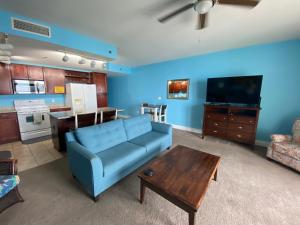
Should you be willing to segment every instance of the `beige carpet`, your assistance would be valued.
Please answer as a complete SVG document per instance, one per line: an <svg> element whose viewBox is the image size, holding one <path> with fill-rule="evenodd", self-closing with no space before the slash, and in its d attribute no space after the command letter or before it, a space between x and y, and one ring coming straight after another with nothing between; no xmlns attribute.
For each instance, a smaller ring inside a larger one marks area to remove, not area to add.
<svg viewBox="0 0 300 225"><path fill-rule="evenodd" d="M180 144L218 155L222 157L218 178L218 182L212 182L196 217L196 224L201 225L287 225L300 225L300 174L293 171L274 162L266 160L264 156L264 149L251 150L243 146L211 138L201 139L195 134L174 130L174 144ZM138 201L139 191L139 181L135 173L127 177L104 193L98 202L94 203L83 193L81 188L72 178L69 171L66 158L20 173L21 179L20 191L26 201L12 207L0 215L0 224L7 224L53 225L58 224L71 225L107 225L111 224L122 225L148 224L155 225L188 225L188 220L187 214L178 208L151 191L147 190L144 204L140 205Z"/></svg>

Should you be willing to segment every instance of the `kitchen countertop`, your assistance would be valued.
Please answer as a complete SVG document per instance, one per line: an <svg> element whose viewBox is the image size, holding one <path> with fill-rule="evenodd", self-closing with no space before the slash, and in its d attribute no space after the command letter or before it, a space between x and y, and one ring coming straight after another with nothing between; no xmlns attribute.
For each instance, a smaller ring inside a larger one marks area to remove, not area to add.
<svg viewBox="0 0 300 225"><path fill-rule="evenodd" d="M67 119L75 116L72 113L72 111L63 111L61 112L52 112L48 113L51 114L49 115L57 119ZM114 110L120 111L119 109L111 107L100 107L102 108L98 108L98 113L103 112L115 111Z"/></svg>
<svg viewBox="0 0 300 225"><path fill-rule="evenodd" d="M13 107L0 107L0 113L12 113L16 112L15 108Z"/></svg>

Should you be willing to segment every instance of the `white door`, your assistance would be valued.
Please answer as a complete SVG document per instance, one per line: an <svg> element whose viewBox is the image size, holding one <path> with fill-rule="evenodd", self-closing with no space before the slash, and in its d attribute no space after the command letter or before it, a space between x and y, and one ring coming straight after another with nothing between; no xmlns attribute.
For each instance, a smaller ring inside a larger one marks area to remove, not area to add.
<svg viewBox="0 0 300 225"><path fill-rule="evenodd" d="M92 113L97 111L97 100L96 89L96 85L94 84L85 84L87 85L83 85L83 90L84 88L83 94L84 92L85 106L85 112L88 113Z"/></svg>

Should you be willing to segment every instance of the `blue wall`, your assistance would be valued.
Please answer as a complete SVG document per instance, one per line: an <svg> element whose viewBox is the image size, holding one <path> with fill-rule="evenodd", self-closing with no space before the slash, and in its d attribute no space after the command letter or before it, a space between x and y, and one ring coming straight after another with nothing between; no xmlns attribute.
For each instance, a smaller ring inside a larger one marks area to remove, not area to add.
<svg viewBox="0 0 300 225"><path fill-rule="evenodd" d="M13 105L13 101L16 100L25 100L40 99L44 99L46 103L47 104L52 105L50 104L60 105L64 105L64 95L62 94L39 94L41 95L35 94L21 94L19 95L0 95L0 107L12 107Z"/></svg>
<svg viewBox="0 0 300 225"><path fill-rule="evenodd" d="M231 50L181 59L138 67L133 69L132 75L109 78L109 105L126 109L125 113L129 115L136 115L142 102L156 103L161 104L168 104L168 122L170 123L198 129L202 127L203 105L206 95L206 84L207 78L212 77L239 75L255 75L260 74L264 75L261 95L262 99L261 105L262 109L260 116L257 139L262 140L269 140L269 135L274 132L285 133L290 133L291 127L294 119L300 116L300 65L299 61L300 57L300 40L290 41ZM167 92L167 80L180 78L190 78L190 96L189 100L170 100L166 98ZM162 100L157 100L160 95Z"/></svg>

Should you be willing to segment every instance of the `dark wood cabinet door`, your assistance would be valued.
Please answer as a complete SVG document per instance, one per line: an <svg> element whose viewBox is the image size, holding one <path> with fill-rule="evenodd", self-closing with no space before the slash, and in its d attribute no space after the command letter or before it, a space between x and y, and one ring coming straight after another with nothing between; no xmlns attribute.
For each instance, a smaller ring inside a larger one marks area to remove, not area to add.
<svg viewBox="0 0 300 225"><path fill-rule="evenodd" d="M28 79L28 72L27 65L13 64L11 64L10 67L12 79Z"/></svg>
<svg viewBox="0 0 300 225"><path fill-rule="evenodd" d="M65 70L59 69L47 68L43 68L44 73L44 77L46 88L46 93L49 94L58 94L56 90L55 92L55 87L65 87Z"/></svg>
<svg viewBox="0 0 300 225"><path fill-rule="evenodd" d="M2 95L9 94L13 94L11 78L10 70L9 69L9 65L1 63L0 64L0 94L4 94Z"/></svg>
<svg viewBox="0 0 300 225"><path fill-rule="evenodd" d="M107 94L105 93L101 93L103 94L97 94L97 106L100 107L106 107L108 106L107 101Z"/></svg>
<svg viewBox="0 0 300 225"><path fill-rule="evenodd" d="M107 93L107 78L106 74L102 73L92 73L92 78L93 84L96 84L96 89L98 94L101 93Z"/></svg>
<svg viewBox="0 0 300 225"><path fill-rule="evenodd" d="M8 143L11 142L15 141L20 140L19 125L18 126L17 114L15 113L1 113L0 116L0 124L2 124L2 126L0 126L0 144ZM3 126L4 124L8 125L10 126Z"/></svg>
<svg viewBox="0 0 300 225"><path fill-rule="evenodd" d="M28 76L30 80L44 80L43 68L42 67L34 66L28 66Z"/></svg>

